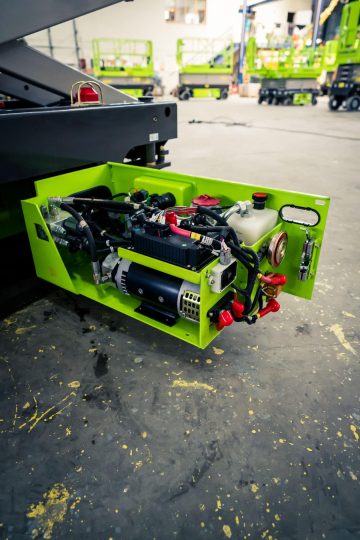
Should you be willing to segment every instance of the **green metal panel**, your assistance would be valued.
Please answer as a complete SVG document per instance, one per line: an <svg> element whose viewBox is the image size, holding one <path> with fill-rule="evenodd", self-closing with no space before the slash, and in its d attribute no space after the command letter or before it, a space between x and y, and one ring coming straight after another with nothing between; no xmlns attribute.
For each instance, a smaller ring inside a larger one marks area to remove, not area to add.
<svg viewBox="0 0 360 540"><path fill-rule="evenodd" d="M246 70L249 75L256 75L262 78L272 78L276 79L283 78L317 78L321 73L323 69L324 55L324 48L309 48L299 49L289 48L258 51L255 38L248 39L246 57L247 66Z"/></svg>
<svg viewBox="0 0 360 540"><path fill-rule="evenodd" d="M207 316L208 310L231 289L225 289L220 295L211 291L208 281L209 271L219 262L217 258L198 272L165 263L124 248L119 248L119 256L124 257L140 264L200 285L200 324L180 318L172 328L134 311L141 301L125 295L107 283L95 287L92 280L91 269L87 256L83 252L73 255L55 245L41 212L41 206L47 204L47 198L51 196L66 196L72 193L104 184L114 193L141 188L156 192L163 191L171 191L175 194L177 205L189 205L194 196L206 193L221 199L223 205L231 204L235 201L250 199L253 191L266 191L269 195L268 206L276 210L287 204L293 204L303 207L316 209L320 216L320 222L310 230L316 244L309 280L298 281L298 273L305 233L300 225L279 220L275 228L260 239L251 248L258 252L277 231L284 230L289 234L289 244L287 254L284 260L277 270L287 276L288 282L284 288L284 292L311 299L329 204L328 197L311 195L276 189L269 189L257 185L236 183L215 179L191 176L165 171L160 171L121 164L111 163L42 180L36 182L36 196L22 202L24 215L36 269L38 276L73 292L83 295L159 329L196 346L204 348L217 336L218 332ZM240 287L246 276L245 270L239 263L236 282ZM265 257L261 262L260 267L262 273L274 271ZM39 227L45 232L46 240L43 233L39 235Z"/></svg>
<svg viewBox="0 0 360 540"><path fill-rule="evenodd" d="M343 8L340 26L340 31L337 58L337 64L341 64L360 63L360 0L356 0L344 6Z"/></svg>
<svg viewBox="0 0 360 540"><path fill-rule="evenodd" d="M295 93L293 97L293 104L296 105L308 105L312 104L312 94L310 93Z"/></svg>
<svg viewBox="0 0 360 540"><path fill-rule="evenodd" d="M234 63L234 45L233 41L222 39L188 38L177 39L177 53L176 57L180 73L215 74L232 74Z"/></svg>
<svg viewBox="0 0 360 540"><path fill-rule="evenodd" d="M100 38L92 40L93 62L93 71L95 77L154 77L153 50L152 42L148 40L117 39L105 38Z"/></svg>
<svg viewBox="0 0 360 540"><path fill-rule="evenodd" d="M209 97L216 98L220 98L221 93L221 89L219 88L197 88L193 90L193 97L196 98L204 98Z"/></svg>

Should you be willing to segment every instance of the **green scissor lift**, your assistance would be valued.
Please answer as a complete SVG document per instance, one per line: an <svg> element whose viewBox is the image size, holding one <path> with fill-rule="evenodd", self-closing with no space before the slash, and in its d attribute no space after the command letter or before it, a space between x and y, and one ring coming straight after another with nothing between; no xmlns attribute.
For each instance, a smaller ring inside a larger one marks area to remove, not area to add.
<svg viewBox="0 0 360 540"><path fill-rule="evenodd" d="M248 74L261 78L261 87L259 93L259 104L264 102L277 105L282 104L289 105L293 104L298 105L311 104L316 105L319 92L317 80L321 73L323 68L324 49L316 48L315 50L311 48L299 49L290 48L286 49L275 49L258 53L256 41L253 37L248 40L246 56Z"/></svg>
<svg viewBox="0 0 360 540"><path fill-rule="evenodd" d="M329 106L330 110L336 110L343 104L348 111L355 111L359 109L360 105L360 0L356 0L348 4L343 7L340 29L339 42L336 61L337 67L335 76L329 92Z"/></svg>
<svg viewBox="0 0 360 540"><path fill-rule="evenodd" d="M177 94L180 100L187 100L193 97L213 97L217 99L227 99L229 92L229 86L232 82L234 65L234 45L232 41L224 39L184 38L177 41L177 63L179 67L179 83L177 89Z"/></svg>
<svg viewBox="0 0 360 540"><path fill-rule="evenodd" d="M136 97L147 96L153 95L155 71L154 71L152 42L148 40L118 39L99 38L92 41L93 61L93 68L94 76L101 80L105 83Z"/></svg>

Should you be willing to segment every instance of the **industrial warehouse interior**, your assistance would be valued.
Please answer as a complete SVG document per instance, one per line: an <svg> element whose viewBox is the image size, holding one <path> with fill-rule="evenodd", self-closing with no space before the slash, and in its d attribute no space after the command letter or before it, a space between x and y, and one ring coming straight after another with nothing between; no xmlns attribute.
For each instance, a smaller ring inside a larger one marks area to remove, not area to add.
<svg viewBox="0 0 360 540"><path fill-rule="evenodd" d="M0 239L1 246L0 359L0 539L105 540L353 540L360 538L360 286L359 210L360 194L360 0L75 0L71 2L3 0L0 21Z"/></svg>

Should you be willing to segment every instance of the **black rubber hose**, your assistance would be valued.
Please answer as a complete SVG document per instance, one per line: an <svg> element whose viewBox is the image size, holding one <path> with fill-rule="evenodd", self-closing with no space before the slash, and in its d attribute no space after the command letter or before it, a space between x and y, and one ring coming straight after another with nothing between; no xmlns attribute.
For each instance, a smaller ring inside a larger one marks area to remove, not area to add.
<svg viewBox="0 0 360 540"><path fill-rule="evenodd" d="M213 211L206 207L200 206L197 208L199 214L203 214L207 215L216 221L216 222L225 227L229 227L229 233L235 245L239 246L239 242L236 234L233 228L230 227L225 219L214 211Z"/></svg>
<svg viewBox="0 0 360 540"><path fill-rule="evenodd" d="M120 201L116 201L105 199L97 199L81 198L75 197L73 200L73 204L81 204L95 208L100 208L121 213L131 213L135 211L134 205Z"/></svg>
<svg viewBox="0 0 360 540"><path fill-rule="evenodd" d="M61 203L60 208L72 215L76 221L80 224L81 229L84 233L87 239L88 243L90 257L92 262L98 262L98 257L96 248L96 244L91 230L88 224L78 212L73 208L69 205L65 203Z"/></svg>

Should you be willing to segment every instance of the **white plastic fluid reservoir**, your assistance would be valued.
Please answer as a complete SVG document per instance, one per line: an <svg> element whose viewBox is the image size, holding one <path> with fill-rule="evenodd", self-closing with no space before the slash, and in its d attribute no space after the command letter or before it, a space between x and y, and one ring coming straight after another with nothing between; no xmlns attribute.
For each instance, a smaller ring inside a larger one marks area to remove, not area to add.
<svg viewBox="0 0 360 540"><path fill-rule="evenodd" d="M267 193L254 193L252 197L254 202L253 205L253 209L248 213L233 213L227 220L228 224L234 229L237 235L238 239L246 245L250 246L257 242L261 237L275 227L278 217L278 211L266 207Z"/></svg>

